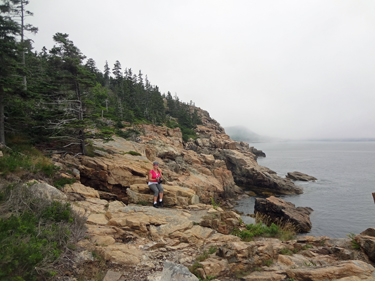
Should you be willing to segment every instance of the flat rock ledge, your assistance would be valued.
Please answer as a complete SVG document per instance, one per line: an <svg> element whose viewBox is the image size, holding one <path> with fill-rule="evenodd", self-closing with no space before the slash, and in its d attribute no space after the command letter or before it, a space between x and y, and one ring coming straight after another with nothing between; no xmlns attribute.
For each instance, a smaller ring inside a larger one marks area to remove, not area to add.
<svg viewBox="0 0 375 281"><path fill-rule="evenodd" d="M293 224L297 232L303 233L308 232L311 230L312 225L309 217L313 210L312 208L306 207L295 207L295 205L291 203L276 197L272 196L267 198L256 198L254 210L255 214L260 213L264 215L268 216L271 221L280 221Z"/></svg>
<svg viewBox="0 0 375 281"><path fill-rule="evenodd" d="M318 179L314 177L297 171L293 171L295 172L288 172L286 177L292 180L297 181L315 181Z"/></svg>

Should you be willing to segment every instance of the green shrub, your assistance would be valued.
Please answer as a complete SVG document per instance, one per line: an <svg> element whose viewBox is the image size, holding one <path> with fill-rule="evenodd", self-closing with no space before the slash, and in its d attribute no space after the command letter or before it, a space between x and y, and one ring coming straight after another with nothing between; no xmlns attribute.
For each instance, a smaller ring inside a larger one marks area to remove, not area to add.
<svg viewBox="0 0 375 281"><path fill-rule="evenodd" d="M217 252L217 247L213 246L210 246L208 253L211 254L213 254Z"/></svg>
<svg viewBox="0 0 375 281"><path fill-rule="evenodd" d="M293 255L292 250L291 252L288 248L284 248L280 250L280 254L285 255Z"/></svg>
<svg viewBox="0 0 375 281"><path fill-rule="evenodd" d="M242 240L247 241L251 241L253 237L263 236L266 237L278 237L282 235L282 231L279 229L281 228L273 223L268 227L261 222L257 224L247 224L246 226L246 230L242 230L236 229L231 233L241 238Z"/></svg>
<svg viewBox="0 0 375 281"><path fill-rule="evenodd" d="M359 249L361 248L360 245L354 238L356 235L353 233L351 233L347 235L351 240L351 245L353 249Z"/></svg>
<svg viewBox="0 0 375 281"><path fill-rule="evenodd" d="M60 179L56 179L53 183L54 186L59 189L63 188L66 184L72 184L76 182L76 179L72 178L58 178Z"/></svg>
<svg viewBox="0 0 375 281"><path fill-rule="evenodd" d="M25 172L29 172L36 173L40 172L44 173L47 177L51 177L59 168L53 165L50 159L46 158L40 151L33 147L29 145L18 145L13 147L13 149L11 150L4 151L4 156L0 158L0 170L4 176L10 173Z"/></svg>
<svg viewBox="0 0 375 281"><path fill-rule="evenodd" d="M65 203L55 202L48 203L42 200L32 199L27 202L27 210L12 214L8 219L0 219L0 242L1 246L0 257L0 280L23 280L28 281L36 280L38 275L43 272L44 277L55 275L57 272L52 270L52 264L57 261L66 250L71 243L68 244L72 230L72 226L76 225L77 217L72 211L69 204ZM30 196L30 194L24 194Z"/></svg>
<svg viewBox="0 0 375 281"><path fill-rule="evenodd" d="M130 139L134 140L141 134L138 130L134 129L129 129L125 131L119 130L117 130L115 131L116 135L125 139Z"/></svg>
<svg viewBox="0 0 375 281"><path fill-rule="evenodd" d="M136 204L140 205L145 206L149 205L149 202L145 201L140 201Z"/></svg>
<svg viewBox="0 0 375 281"><path fill-rule="evenodd" d="M269 260L264 260L263 259L262 264L268 267L273 264L273 260L271 259L267 259Z"/></svg>
<svg viewBox="0 0 375 281"><path fill-rule="evenodd" d="M305 250L306 250L313 247L312 245L308 244L305 245L301 247L303 248L300 249Z"/></svg>
<svg viewBox="0 0 375 281"><path fill-rule="evenodd" d="M143 155L139 153L134 151L129 151L124 154L129 154L135 156L141 156Z"/></svg>
<svg viewBox="0 0 375 281"><path fill-rule="evenodd" d="M218 205L212 197L210 197L211 201L211 203L214 209L216 209L220 206L221 202L220 202Z"/></svg>

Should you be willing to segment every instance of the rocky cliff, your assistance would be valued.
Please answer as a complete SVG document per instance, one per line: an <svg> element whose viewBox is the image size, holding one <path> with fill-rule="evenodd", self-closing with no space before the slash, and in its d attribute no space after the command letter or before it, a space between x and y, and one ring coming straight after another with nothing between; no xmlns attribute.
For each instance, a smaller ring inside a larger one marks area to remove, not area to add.
<svg viewBox="0 0 375 281"><path fill-rule="evenodd" d="M133 185L144 185L149 171L152 167L152 161L158 161L163 172L165 180L165 186L178 186L193 190L201 202L210 202L210 198L215 199L232 197L237 193L243 192L240 187L259 189L277 194L297 194L302 193L302 189L294 184L291 180L279 177L272 170L258 165L257 158L260 152L246 143L231 140L219 123L212 119L206 111L199 109L198 112L204 124L197 126L196 131L198 138L184 143L181 132L179 128L173 129L151 125L140 125L137 129L143 133L136 141L130 141L114 136L112 141L94 140L93 144L97 157L84 156L76 158L69 156L64 157L54 156L54 160L62 165L72 165L79 171L81 183L99 190L103 199L111 198L120 200L125 203L134 202L135 195ZM134 129L129 127L122 130Z"/></svg>
<svg viewBox="0 0 375 281"><path fill-rule="evenodd" d="M306 236L290 237L285 241L275 238L255 237L249 239L248 227L235 212L213 205L205 204L213 199L217 202L243 192L243 187L269 191L276 194L290 194L303 192L291 180L278 177L275 172L257 164L257 157L260 153L245 143L231 140L222 127L203 110L198 110L204 123L196 129L199 138L183 143L181 130L148 125L138 127L143 133L135 142L114 136L112 141L93 140L95 157L53 154L52 158L56 166L60 167L60 177L77 179L74 184L67 184L61 191L41 181L33 181L26 185L33 195L51 200L69 201L73 210L85 218L87 230L81 240L71 247L68 265L58 269L59 274L54 280L146 281L197 280L185 267L202 279L223 281L248 280L282 281L289 280L313 281L334 280L340 281L359 280L375 280L374 258L375 230L370 228L360 235L339 239ZM146 183L146 177L155 159L159 162L166 180L165 185L164 208L155 209L151 205L152 195Z"/></svg>

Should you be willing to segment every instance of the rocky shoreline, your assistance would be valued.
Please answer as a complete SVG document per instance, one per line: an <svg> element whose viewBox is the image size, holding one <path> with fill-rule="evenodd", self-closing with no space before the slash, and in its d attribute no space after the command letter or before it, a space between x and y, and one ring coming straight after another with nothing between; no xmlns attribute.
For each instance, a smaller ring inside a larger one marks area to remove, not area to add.
<svg viewBox="0 0 375 281"><path fill-rule="evenodd" d="M246 242L239 237L231 234L234 229L246 229L239 215L232 211L225 210L220 207L200 203L196 204L156 209L150 206L130 203L126 205L120 201L107 201L98 197L98 192L92 188L76 185L74 189L66 189L62 192L44 182L32 183L29 188L35 191L40 197L66 201L73 191L86 199L71 202L73 210L87 218L85 238L78 242L72 266L61 280L85 280L97 280L91 275L99 270L106 271L102 280L110 281L131 280L137 281L144 280L152 281L179 280L198 280L194 275L188 275L183 269L181 275L185 279L165 279L167 272L176 274L173 264L187 267L205 280L227 281L242 280L307 280L338 280L342 281L361 280L375 280L374 256L375 236L375 228L371 228L352 238L332 239L328 237L301 236L293 239L284 241L276 238L254 237L252 241ZM98 259L103 261L101 265Z"/></svg>
<svg viewBox="0 0 375 281"><path fill-rule="evenodd" d="M287 240L257 236L248 242L235 232L248 230L240 216L231 210L234 198L245 195L241 186L268 194L301 194L303 190L289 179L277 176L275 172L257 164L257 157L265 157L264 153L244 143L231 140L222 127L203 110L198 110L204 125L197 126L198 139L183 143L180 128L173 129L151 125L140 125L136 128L144 133L133 142L114 136L112 141L93 140L95 157L52 154L52 160L60 169L60 177L75 180L74 184L67 184L61 191L44 182L40 181L28 185L37 196L71 203L73 210L86 218L87 231L84 239L78 242L69 267L64 270L65 274L57 279L70 281L89 280L122 281L126 280L141 281L199 280L186 270L186 266L203 280L229 281L238 280L294 281L299 280L338 280L342 281L375 280L374 262L375 230L370 228L356 237L336 239L325 237L302 236ZM280 213L297 227L297 220L301 221L298 231L307 232L311 227L309 216L312 210L307 208L291 209L289 203L270 196L266 199L259 199L256 211L279 218ZM146 183L146 177L155 160L159 161L165 180L164 208L155 209L151 206L152 195ZM180 279L172 279L172 275L178 275Z"/></svg>

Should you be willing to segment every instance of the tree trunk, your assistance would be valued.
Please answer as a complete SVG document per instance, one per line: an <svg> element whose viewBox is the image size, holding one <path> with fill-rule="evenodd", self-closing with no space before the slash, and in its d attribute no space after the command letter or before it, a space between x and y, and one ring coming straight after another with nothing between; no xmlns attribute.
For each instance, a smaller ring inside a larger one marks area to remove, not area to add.
<svg viewBox="0 0 375 281"><path fill-rule="evenodd" d="M5 140L5 125L4 108L4 93L3 86L0 86L0 144L6 145Z"/></svg>
<svg viewBox="0 0 375 281"><path fill-rule="evenodd" d="M25 61L25 53L24 36L24 28L25 30L24 23L24 3L25 2L21 1L21 37L22 55L22 65L25 71L26 64ZM27 81L25 73L23 76L23 80L24 90L27 91Z"/></svg>
<svg viewBox="0 0 375 281"><path fill-rule="evenodd" d="M83 108L81 92L79 83L77 81L77 76L75 84L76 88L76 92L77 100L79 101L78 120L81 120L83 123ZM79 137L81 149L81 153L86 156L87 152L85 145L85 140L84 129L81 129L79 132Z"/></svg>

